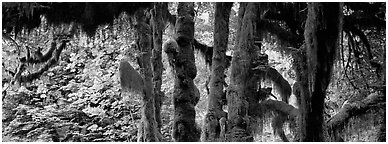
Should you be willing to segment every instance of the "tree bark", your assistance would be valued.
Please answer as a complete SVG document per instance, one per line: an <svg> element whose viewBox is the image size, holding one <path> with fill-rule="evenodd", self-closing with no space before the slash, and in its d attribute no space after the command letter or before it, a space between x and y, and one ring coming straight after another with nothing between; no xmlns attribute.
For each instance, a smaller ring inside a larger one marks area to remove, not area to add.
<svg viewBox="0 0 388 144"><path fill-rule="evenodd" d="M139 58L140 58L139 64L141 69L140 73L142 73L144 86L143 89L142 118L141 121L142 126L142 130L143 131L139 132L143 134L137 137L143 137L137 140L147 142L158 141L156 134L155 108L155 101L153 93L152 75L151 58L151 46L152 44L151 29L150 25L146 23L146 16L144 15L144 11L140 10L141 11L136 12L135 18L135 22L134 27L136 31L136 42L137 46L142 53Z"/></svg>
<svg viewBox="0 0 388 144"><path fill-rule="evenodd" d="M232 59L231 72L231 82L229 86L229 90L227 94L228 112L228 132L230 141L253 141L253 137L248 134L248 112L249 104L247 100L249 96L254 95L256 91L257 84L255 79L252 79L253 74L254 74L251 68L253 59L257 56L257 50L254 44L254 38L255 22L257 10L257 7L255 3L241 3L239 11L239 20L238 24L239 26L237 34L237 39L236 46L234 50L234 54Z"/></svg>
<svg viewBox="0 0 388 144"><path fill-rule="evenodd" d="M198 90L194 84L193 80L196 76L197 71L196 69L194 55L192 47L194 36L194 3L190 2L185 3L179 3L177 11L178 15L177 21L175 26L176 30L175 38L178 48L174 50L170 49L168 53L170 53L169 61L172 62L175 75L174 80L174 89L173 98L174 112L173 133L173 137L174 141L181 142L190 141L192 142L199 141L200 133L196 125L195 120L195 105L199 102L199 97Z"/></svg>
<svg viewBox="0 0 388 144"><path fill-rule="evenodd" d="M336 48L338 44L338 39L342 24L342 3L308 3L308 14L306 22L304 37L306 42L307 70L307 79L302 79L307 85L307 87L302 86L302 89L307 88L307 93L302 92L301 98L302 102L301 106L302 112L302 120L300 140L303 141L324 141L323 130L323 116L325 93L330 80L333 62L336 55Z"/></svg>
<svg viewBox="0 0 388 144"><path fill-rule="evenodd" d="M299 108L300 116L297 121L297 126L298 124L299 129L295 136L296 140L294 141L300 141L301 135L306 135L305 133L306 131L300 126L305 126L305 120L302 119L306 117L305 115L305 111L306 103L310 100L305 100L309 98L309 93L307 83L307 62L306 57L305 46L303 45L299 48L302 50L295 53L293 54L294 60L295 60L293 64L295 68L296 76L296 81L293 86L293 92L297 100L298 108Z"/></svg>
<svg viewBox="0 0 388 144"><path fill-rule="evenodd" d="M385 110L384 114L382 122L383 121L381 124L377 138L377 141L380 142L386 142L386 112Z"/></svg>
<svg viewBox="0 0 388 144"><path fill-rule="evenodd" d="M226 68L226 53L228 41L229 29L229 17L231 9L233 3L226 3L220 2L222 3L216 3L215 10L214 38L214 45L212 61L212 71L210 81L210 93L208 99L208 109L207 114L204 121L203 136L204 141L215 141L220 135L220 124L218 123L221 118L224 117L226 118L226 113L222 110L222 106L225 105L221 97L224 95L224 72Z"/></svg>
<svg viewBox="0 0 388 144"><path fill-rule="evenodd" d="M162 79L163 66L162 59L162 40L163 30L165 25L162 18L163 13L163 9L167 8L167 3L162 3L158 2L154 4L154 8L151 15L152 15L152 22L151 20L153 32L152 30L153 38L153 43L152 58L151 56L152 62L153 77L152 79L153 85L153 89L155 100L155 117L157 124L157 130L160 134L162 125L161 114L162 97L164 97L164 93L161 91Z"/></svg>

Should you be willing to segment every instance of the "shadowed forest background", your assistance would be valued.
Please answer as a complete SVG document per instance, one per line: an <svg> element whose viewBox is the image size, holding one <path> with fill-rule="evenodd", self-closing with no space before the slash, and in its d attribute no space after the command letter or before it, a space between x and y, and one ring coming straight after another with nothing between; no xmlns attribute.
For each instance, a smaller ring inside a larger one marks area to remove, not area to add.
<svg viewBox="0 0 388 144"><path fill-rule="evenodd" d="M290 2L268 3L216 2L82 3L68 3L50 2L22 3L2 2L2 142L141 142L160 141L164 142L203 141L237 142L300 141L349 141L386 142L386 3L370 2L344 3L300 3Z"/></svg>

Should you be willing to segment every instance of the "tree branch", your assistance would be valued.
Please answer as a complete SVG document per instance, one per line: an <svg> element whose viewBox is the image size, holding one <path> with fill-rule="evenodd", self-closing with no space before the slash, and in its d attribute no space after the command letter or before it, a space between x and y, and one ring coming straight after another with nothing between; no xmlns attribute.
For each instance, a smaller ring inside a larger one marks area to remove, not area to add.
<svg viewBox="0 0 388 144"><path fill-rule="evenodd" d="M286 103L282 101L275 100L269 99L265 100L260 103L263 104L266 108L280 113L285 114L291 117L297 117L299 114L299 110L291 105Z"/></svg>
<svg viewBox="0 0 388 144"><path fill-rule="evenodd" d="M262 104L269 109L277 112L277 114L273 119L271 123L272 126L275 134L279 135L279 137L284 141L282 142L287 142L289 141L284 132L283 127L285 121L290 120L290 124L294 126L296 125L294 122L295 119L298 115L299 111L291 105L288 104L282 101L278 101L269 99L264 101L263 100Z"/></svg>
<svg viewBox="0 0 388 144"><path fill-rule="evenodd" d="M198 50L201 54L204 59L205 59L205 63L211 67L212 61L213 52L213 48L212 46L208 46L199 42L197 39L194 39L193 43L194 49ZM225 58L226 62L225 67L227 68L229 67L231 62L232 56L230 56L226 55L226 60Z"/></svg>
<svg viewBox="0 0 388 144"><path fill-rule="evenodd" d="M352 102L354 103L345 104L341 110L327 121L327 126L332 129L336 129L340 128L348 122L348 121L351 117L363 114L368 110L377 106L380 104L386 105L385 104L386 99L384 95L377 93L373 93L369 95L364 99L360 101Z"/></svg>
<svg viewBox="0 0 388 144"><path fill-rule="evenodd" d="M36 52L34 57L27 56L27 58L23 57L21 61L21 62L26 63L35 64L47 62L52 56L54 51L56 48L56 43L54 40L51 45L51 48L43 55L42 56L39 49L37 53Z"/></svg>
<svg viewBox="0 0 388 144"><path fill-rule="evenodd" d="M274 89L277 90L281 97L284 102L288 103L288 99L290 96L292 92L291 86L290 85L286 79L275 69L271 67L269 67L266 72L265 75L265 79L267 79L271 80L274 85Z"/></svg>
<svg viewBox="0 0 388 144"><path fill-rule="evenodd" d="M257 27L261 27L260 30L263 30L275 36L280 42L288 44L293 47L300 47L297 45L299 45L302 39L302 38L299 37L291 32L288 31L280 26L279 25L278 23L272 22L268 20L262 20L257 23Z"/></svg>
<svg viewBox="0 0 388 144"><path fill-rule="evenodd" d="M40 77L41 73L42 74L55 64L58 62L60 54L61 54L62 50L66 47L66 42L67 44L68 40L62 40L62 44L60 45L58 49L56 49L54 54L43 67L39 70L33 73L26 75L22 75L20 78L20 82L30 82Z"/></svg>

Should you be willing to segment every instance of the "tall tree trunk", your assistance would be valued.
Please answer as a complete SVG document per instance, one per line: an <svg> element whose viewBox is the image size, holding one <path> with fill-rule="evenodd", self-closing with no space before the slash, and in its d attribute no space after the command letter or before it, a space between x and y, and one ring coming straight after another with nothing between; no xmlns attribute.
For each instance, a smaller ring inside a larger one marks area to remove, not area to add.
<svg viewBox="0 0 388 144"><path fill-rule="evenodd" d="M233 3L216 3L215 10L214 38L214 47L212 61L212 70L210 82L210 93L208 99L208 109L207 114L205 118L203 132L203 141L215 141L220 135L221 127L218 121L223 117L227 118L226 117L226 113L221 109L224 104L222 98L224 94L224 80L225 82L224 72L226 68L226 53L228 41L229 29L229 17L231 9Z"/></svg>
<svg viewBox="0 0 388 144"><path fill-rule="evenodd" d="M307 69L307 79L305 79L307 84L308 94L303 94L303 89L302 92L302 120L304 125L301 126L302 135L300 141L324 141L323 128L323 117L325 93L330 80L333 62L336 55L336 49L338 45L338 40L342 25L342 3L308 3L308 14L305 27L305 32L304 34L306 43ZM302 87L302 89L306 87Z"/></svg>
<svg viewBox="0 0 388 144"><path fill-rule="evenodd" d="M140 56L139 65L142 69L140 73L143 75L144 88L143 89L142 117L141 122L140 128L143 130L139 132L142 134L138 137L143 137L137 140L148 142L157 141L156 132L155 109L155 101L153 93L152 75L151 58L151 46L152 44L151 29L150 25L146 23L146 17L143 10L139 10L135 16L135 22L134 27L136 31L136 42L137 46L142 53Z"/></svg>
<svg viewBox="0 0 388 144"><path fill-rule="evenodd" d="M231 81L229 86L229 90L227 94L228 112L228 132L230 135L230 141L253 141L253 137L249 135L247 130L248 128L248 110L249 104L247 100L249 95L254 95L256 91L257 84L255 79L252 79L253 74L252 65L253 60L257 55L257 48L254 44L254 38L255 22L257 11L257 7L255 3L241 3L239 11L239 21L238 23L239 27L237 33L237 40L232 60L231 71Z"/></svg>
<svg viewBox="0 0 388 144"><path fill-rule="evenodd" d="M302 45L300 49L302 50L297 53L295 53L293 57L295 58L294 65L297 68L295 69L297 82L293 84L295 85L293 87L294 95L296 96L300 114L297 121L298 121L299 132L297 132L295 138L297 139L294 141L301 141L301 137L306 135L306 131L303 127L307 126L306 125L306 120L303 118L306 118L305 110L307 105L306 104L310 101L309 98L309 94L307 78L308 71L307 70L307 59L305 49L305 45Z"/></svg>
<svg viewBox="0 0 388 144"><path fill-rule="evenodd" d="M199 94L198 90L194 84L193 80L196 76L197 71L196 69L194 55L192 46L194 38L194 3L190 2L185 3L179 3L177 11L178 15L177 21L175 26L176 30L175 38L178 48L175 49L165 50L167 54L170 54L169 61L172 62L175 73L174 82L174 89L173 98L174 112L173 135L174 140L179 142L190 141L199 141L200 132L196 125L195 120L195 106L199 100Z"/></svg>
<svg viewBox="0 0 388 144"><path fill-rule="evenodd" d="M162 79L163 66L162 59L162 40L163 30L165 25L162 18L163 8L167 8L167 3L163 3L159 2L154 4L154 8L152 12L152 17L151 24L152 22L153 45L154 47L152 51L152 64L153 76L152 80L154 88L153 90L155 99L155 117L157 124L157 130L159 134L161 131L162 124L161 117L161 113L162 97L164 97L164 93L161 91Z"/></svg>

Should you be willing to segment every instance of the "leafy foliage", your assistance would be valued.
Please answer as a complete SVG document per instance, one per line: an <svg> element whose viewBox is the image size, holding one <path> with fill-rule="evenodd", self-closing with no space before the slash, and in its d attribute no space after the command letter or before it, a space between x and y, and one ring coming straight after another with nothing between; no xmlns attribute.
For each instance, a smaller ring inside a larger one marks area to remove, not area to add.
<svg viewBox="0 0 388 144"><path fill-rule="evenodd" d="M3 105L3 132L4 141L136 141L136 135L137 131L136 124L140 118L140 106L139 97L134 94L120 93L118 74L118 63L127 47L129 41L133 40L130 30L122 26L127 17L123 15L120 20L116 21L118 25L100 27L96 37L88 38L81 34L77 37L74 37L70 43L62 53L60 62L42 75L40 79L34 81L19 88L9 88ZM9 56L3 57L3 66L11 69L16 67L17 62L13 62L17 56L15 53L15 47L3 44L3 53L6 52ZM40 47L48 47L39 42L45 37L37 37L41 35L33 33L29 35L20 35ZM41 26L37 32L46 30L46 33L56 32L52 29ZM7 73L3 71L3 78L7 78ZM32 68L40 66L38 65L33 65ZM50 40L47 36L46 40Z"/></svg>

